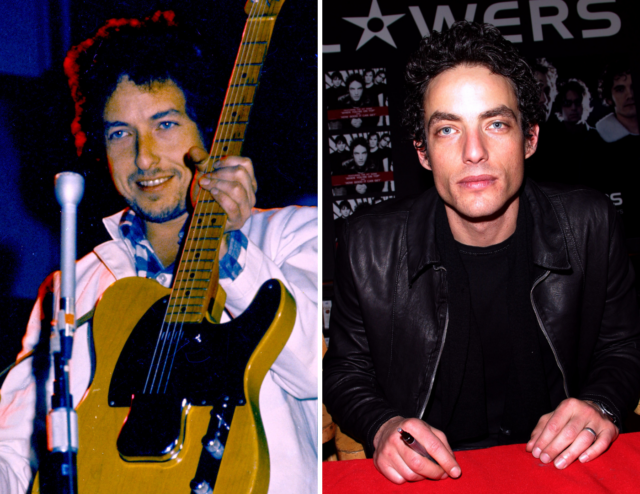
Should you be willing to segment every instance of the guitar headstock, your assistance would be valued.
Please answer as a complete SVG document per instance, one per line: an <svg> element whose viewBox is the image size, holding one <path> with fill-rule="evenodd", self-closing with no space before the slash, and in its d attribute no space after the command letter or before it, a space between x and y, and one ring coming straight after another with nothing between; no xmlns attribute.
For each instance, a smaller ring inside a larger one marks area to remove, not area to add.
<svg viewBox="0 0 640 494"><path fill-rule="evenodd" d="M245 5L245 11L249 16L253 15L260 16L269 15L276 16L279 12L284 1L285 0L248 0Z"/></svg>

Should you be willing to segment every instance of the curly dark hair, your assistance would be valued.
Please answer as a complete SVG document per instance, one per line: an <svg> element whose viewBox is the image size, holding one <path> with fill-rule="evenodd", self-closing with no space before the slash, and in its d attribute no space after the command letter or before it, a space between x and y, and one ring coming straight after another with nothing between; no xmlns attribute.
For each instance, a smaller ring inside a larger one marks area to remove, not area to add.
<svg viewBox="0 0 640 494"><path fill-rule="evenodd" d="M350 144L350 147L352 154L357 146L361 146L365 148L368 155L370 148L369 150L368 140L363 137L357 137L352 140Z"/></svg>
<svg viewBox="0 0 640 494"><path fill-rule="evenodd" d="M603 72L598 82L598 94L604 104L608 106L612 106L612 91L615 79L627 75L631 73L629 61L624 57L617 57L608 63Z"/></svg>
<svg viewBox="0 0 640 494"><path fill-rule="evenodd" d="M556 115L560 121L563 121L562 112L563 105L568 92L572 91L582 98L580 102L583 110L579 123L585 123L593 109L591 106L591 94L585 83L578 79L572 78L566 81L562 81L558 86L558 94L556 99L553 104L552 110Z"/></svg>
<svg viewBox="0 0 640 494"><path fill-rule="evenodd" d="M363 76L360 74L356 72L349 75L345 83L346 87L349 88L350 84L355 81L359 82L364 88L364 84L365 85Z"/></svg>
<svg viewBox="0 0 640 494"><path fill-rule="evenodd" d="M421 151L426 150L425 118L424 113L424 94L430 82L441 73L459 65L484 66L494 73L508 78L514 88L522 118L522 129L525 136L530 137L532 126L545 120L539 104L539 88L528 64L511 43L503 38L499 30L491 25L461 21L454 23L446 32L433 32L431 37L423 39L418 49L409 60L405 73L405 78L407 89L405 102L404 123L416 148Z"/></svg>
<svg viewBox="0 0 640 494"><path fill-rule="evenodd" d="M149 86L155 82L173 81L184 93L186 101L186 113L197 125L205 145L211 142L215 126L215 107L220 104L223 94L212 93L213 68L210 59L203 54L202 43L194 31L179 26L175 21L174 12L158 12L144 19L110 19L98 30L94 36L71 48L64 62L64 66L75 105L75 117L71 126L78 154L100 159L104 156L104 126L102 117L105 105L121 79L125 75L137 85Z"/></svg>

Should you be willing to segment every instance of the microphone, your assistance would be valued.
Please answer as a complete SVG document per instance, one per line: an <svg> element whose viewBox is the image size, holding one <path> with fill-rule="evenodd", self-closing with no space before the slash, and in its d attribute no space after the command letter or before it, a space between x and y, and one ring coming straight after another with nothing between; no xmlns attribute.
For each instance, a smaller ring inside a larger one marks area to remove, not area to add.
<svg viewBox="0 0 640 494"><path fill-rule="evenodd" d="M56 175L55 180L55 191L56 197L62 209L61 214L61 309L67 314L75 314L75 275L77 207L84 193L84 179L81 175L71 172L63 172ZM65 336L71 336L73 328L68 332L70 328L65 328Z"/></svg>
<svg viewBox="0 0 640 494"><path fill-rule="evenodd" d="M47 417L47 429L48 449L52 452L49 459L53 476L61 494L77 494L77 470L78 432L77 415L73 407L73 398L69 390L68 362L72 354L73 337L76 327L75 315L76 253L76 235L77 207L84 193L84 179L81 175L71 172L62 172L55 176L55 195L61 207L61 281L60 304L57 313L57 323L52 333L51 348L54 358L55 375L53 385L53 394L51 398L52 408Z"/></svg>

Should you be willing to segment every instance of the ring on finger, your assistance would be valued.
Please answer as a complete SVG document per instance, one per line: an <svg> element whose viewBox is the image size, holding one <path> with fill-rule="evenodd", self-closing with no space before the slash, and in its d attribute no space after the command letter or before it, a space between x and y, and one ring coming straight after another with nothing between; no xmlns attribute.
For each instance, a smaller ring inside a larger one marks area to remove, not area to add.
<svg viewBox="0 0 640 494"><path fill-rule="evenodd" d="M594 437L594 441L595 441L597 437L597 434L592 428L586 427L582 430L590 432Z"/></svg>

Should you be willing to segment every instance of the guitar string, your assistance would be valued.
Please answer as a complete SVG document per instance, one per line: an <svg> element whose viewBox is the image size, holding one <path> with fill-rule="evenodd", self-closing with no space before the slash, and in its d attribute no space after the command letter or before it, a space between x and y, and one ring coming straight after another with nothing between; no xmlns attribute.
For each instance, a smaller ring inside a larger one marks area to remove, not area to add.
<svg viewBox="0 0 640 494"><path fill-rule="evenodd" d="M172 329L167 328L164 340L166 344L168 340L168 345L163 344L161 350L161 360L164 360L164 364L162 367L162 371L158 380L158 385L157 390L160 391L165 372L168 368L166 379L164 379L165 384L163 393L166 392L176 354L183 334L183 328L187 315L185 309L185 313L182 317L182 321L176 321L169 324ZM233 131L234 125L229 125L227 130L227 126L224 126L222 133L223 141L217 140L212 147L209 157L210 158L214 155L214 150L218 151L216 156L220 156L219 149L223 145L224 139L229 139L228 143L233 141L229 140L233 137ZM202 249L201 243L207 242L200 236L203 235L206 237L206 227L201 230L203 231L197 230L193 240L189 244L189 248L194 248L196 251ZM232 93L243 93L240 84L242 82L242 78L237 76L242 72L246 73L246 71L237 71L232 78L232 85L235 84L238 88L231 88L231 96L228 100L233 101L238 97ZM188 279L185 284L185 287L178 298L182 303L178 305L182 306L187 292L191 292L197 282L194 277L193 285L189 285ZM241 66L252 59L253 45L249 45L251 48L248 53L245 49L241 50L240 58ZM201 201L197 201L196 210L193 217L202 215L202 208L206 212L207 208L197 207L203 204ZM231 112L231 110L227 107L223 109L223 118L221 118L221 122L226 122ZM253 30L253 24L256 24L256 22L249 22L249 31L254 30L260 30L262 22L257 23L257 27ZM253 11L261 5L260 3L253 3L250 14L250 20L255 15ZM200 271L200 258L191 269L196 272ZM246 38L251 41L253 40L255 35L249 33ZM167 357L162 358L166 345ZM216 207L215 203L207 203L207 205L214 204L213 209L214 211ZM213 211L210 211L210 215L217 214ZM171 353L171 361L169 364L168 359ZM243 53L247 53L247 55L242 58ZM152 389L155 382L155 378L154 377L154 383L152 383ZM174 307L179 304L175 303Z"/></svg>
<svg viewBox="0 0 640 494"><path fill-rule="evenodd" d="M193 286L189 285L186 276L186 271L181 268L178 271L174 285L174 293L178 290L179 296L171 299L167 311L171 313L169 318L173 321L163 325L159 337L163 343L160 348L160 354L158 357L158 362L154 367L155 353L151 364L150 373L154 370L151 388L154 387L160 366L164 362L158 388L159 389L162 375L166 366L167 359L163 358L166 344L175 333L174 327L179 316L176 310L183 306L186 293L191 293ZM193 249L193 239L190 231L186 240L185 250ZM202 204L199 200L196 204L196 211L194 211L194 218L199 216L198 205Z"/></svg>
<svg viewBox="0 0 640 494"><path fill-rule="evenodd" d="M238 75L243 71L236 70L240 67L243 67L247 59L245 55L246 52L244 44L241 48L238 58L238 63L234 64L234 71L232 72L230 97L224 100L233 101L237 100L237 95L234 95L234 85L236 89L235 92L241 95L243 91L240 84L242 81L243 77ZM223 126L221 134L222 140L217 139L217 135L209 157L210 162L215 148L222 146L224 142L232 142L234 126L233 124L228 126ZM167 376L165 382L164 392L166 392L174 361L178 348L178 344L182 337L184 322L183 320L179 326L179 330L174 342L176 342L171 357L171 362L169 366ZM201 243L206 243L206 229L200 231L199 229L194 231L201 235L195 235L196 250L202 249ZM249 16L249 33L252 29L253 25L251 21L252 15L256 8L256 4L253 4ZM225 116L224 111L220 122L226 123L228 121L230 109L227 111ZM198 260L192 268L200 272L200 260ZM246 39L253 40L253 35L251 34L247 34ZM215 203L206 203L209 204L213 204L213 210L217 209ZM217 232L221 237L225 232ZM164 367L163 370L161 377L164 377ZM159 382L158 388L160 388L162 382ZM218 248L221 241L221 238L218 242ZM207 212L207 208L197 208L200 209L205 209ZM205 239L201 238L204 234ZM198 210L196 213L201 214ZM210 163L210 167L214 163ZM201 204L199 200L197 204ZM172 349L170 345L169 350Z"/></svg>
<svg viewBox="0 0 640 494"><path fill-rule="evenodd" d="M171 364L168 367L169 371L166 379L165 390L168 383L173 366L173 362L183 333L183 328L184 320L180 325L180 329L176 335L175 330L172 331L172 335L169 340L169 344L167 352L169 353L172 347L174 347L172 354ZM234 74L235 82L242 82L242 79L238 80L237 74ZM258 26L256 29L260 30L260 29L264 23L258 22ZM256 4L253 4L251 11L252 15L256 7ZM163 370L161 377L164 375L164 371L166 366L166 359L165 362L165 366L163 366ZM246 36L250 40L254 39L252 35ZM247 61L247 59L238 58L244 63ZM251 60L253 55L249 54L248 56L248 60ZM249 24L251 30L255 22ZM231 135L227 135L226 137L232 137L233 132L231 132ZM237 92L242 92L242 89L238 89ZM199 239L195 241L197 244L200 240ZM158 391L160 387L160 383L158 384ZM230 126L230 129L233 130L233 126ZM232 96L231 101L235 100ZM212 154L214 148L212 146ZM242 52L247 50L240 51L242 55ZM240 86L238 83L237 85L239 88ZM198 261L198 268L200 261ZM246 74L246 70L244 73Z"/></svg>
<svg viewBox="0 0 640 494"><path fill-rule="evenodd" d="M238 63L234 64L234 71L231 78L231 88L229 101L234 101L238 100L238 95L242 95L243 90L241 84L243 78L241 74L247 72L242 70L236 70L241 67L245 67L245 63L252 58L251 52L247 53L246 46L243 45L238 57ZM216 147L222 146L225 141L232 142L234 126L233 124L228 126L223 126L222 133L222 141L218 140L212 147L212 154ZM178 347L178 343L181 339L183 331L183 324L181 324L176 343L171 359L171 363L168 367L168 373L165 382L165 393L169 381L175 357ZM251 34L254 23L250 21L254 15L255 8L259 8L259 4L254 3L251 9L248 33L246 37L242 36L250 42L254 39L255 34ZM227 122L229 117L229 111L233 117L231 110L227 110L226 115L224 115L220 122ZM207 242L203 239L196 236L196 244ZM196 264L196 269L200 268L200 260ZM202 247L197 244L196 249L200 250ZM207 234L203 231L197 231L203 235ZM213 208L216 208L215 202Z"/></svg>
<svg viewBox="0 0 640 494"><path fill-rule="evenodd" d="M170 319L175 321L167 324L163 320L163 324L157 340L156 346L145 384L144 391L146 393L149 386L149 378L153 375L150 392L152 392L158 377L158 391L160 388L160 384L167 360L164 356L167 342L175 332L173 328L178 322L179 313L176 313L176 309L184 306L185 297L187 293L191 294L195 285L190 285L186 277L187 271L179 268L174 285L174 290L181 286L180 294L176 299L171 298L167 311L171 313ZM185 250L191 250L192 252L198 249L198 239L193 240L193 236L188 233L186 241ZM194 213L194 218L200 216L203 203L198 196ZM218 143L215 135L213 145L209 157L209 161ZM165 364L159 379L158 374L163 360ZM220 119L225 122L224 113ZM223 113L227 108L223 106ZM168 315L165 312L165 321ZM161 350L158 356L158 348ZM207 168L207 172L212 171Z"/></svg>

